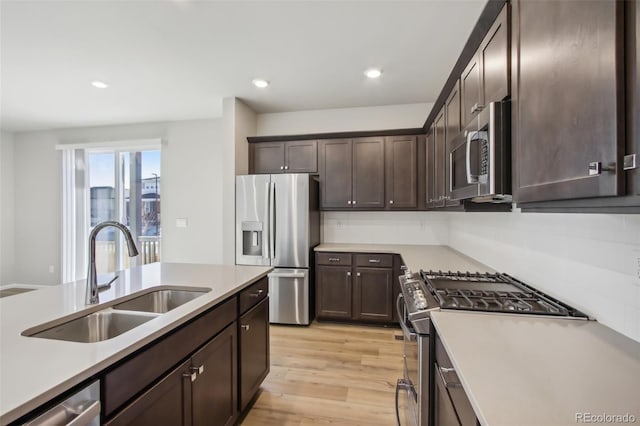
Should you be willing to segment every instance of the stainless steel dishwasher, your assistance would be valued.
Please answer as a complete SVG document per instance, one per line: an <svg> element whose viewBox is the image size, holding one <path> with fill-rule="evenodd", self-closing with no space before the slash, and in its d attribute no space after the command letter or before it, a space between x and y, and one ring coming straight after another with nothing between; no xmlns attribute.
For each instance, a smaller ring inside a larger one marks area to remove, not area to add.
<svg viewBox="0 0 640 426"><path fill-rule="evenodd" d="M99 381L96 381L64 400L36 418L23 424L30 426L99 426L101 406L100 401L100 390Z"/></svg>

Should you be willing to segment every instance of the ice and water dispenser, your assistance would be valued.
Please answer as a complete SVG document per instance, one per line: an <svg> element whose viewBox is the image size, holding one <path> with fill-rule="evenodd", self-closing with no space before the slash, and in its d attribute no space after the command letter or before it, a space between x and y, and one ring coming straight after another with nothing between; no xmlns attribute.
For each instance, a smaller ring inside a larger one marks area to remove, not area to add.
<svg viewBox="0 0 640 426"><path fill-rule="evenodd" d="M241 221L242 239L242 251L243 255L254 256L263 256L263 223L254 221Z"/></svg>

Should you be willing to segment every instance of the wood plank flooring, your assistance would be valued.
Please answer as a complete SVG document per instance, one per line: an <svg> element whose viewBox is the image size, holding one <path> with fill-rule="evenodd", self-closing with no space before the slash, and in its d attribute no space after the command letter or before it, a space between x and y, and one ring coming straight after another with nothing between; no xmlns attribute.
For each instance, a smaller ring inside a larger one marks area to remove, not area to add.
<svg viewBox="0 0 640 426"><path fill-rule="evenodd" d="M394 339L394 335L401 334L400 329L314 323L308 327L270 325L271 349L271 371L263 384L258 398L241 424L245 426L272 425L395 425L395 382L402 374L402 341Z"/></svg>

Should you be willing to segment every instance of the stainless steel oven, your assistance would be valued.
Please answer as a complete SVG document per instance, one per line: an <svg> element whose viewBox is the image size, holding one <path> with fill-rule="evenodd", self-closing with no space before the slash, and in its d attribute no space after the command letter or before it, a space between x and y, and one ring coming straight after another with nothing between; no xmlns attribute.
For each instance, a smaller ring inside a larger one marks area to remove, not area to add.
<svg viewBox="0 0 640 426"><path fill-rule="evenodd" d="M489 103L480 113L447 147L449 176L447 192L450 199L455 200L471 199L476 202L511 202L511 172L509 116L509 101Z"/></svg>
<svg viewBox="0 0 640 426"><path fill-rule="evenodd" d="M429 318L421 319L417 329L409 319L407 307L403 295L399 294L396 303L399 321L403 334L403 378L399 379L396 386L396 413L398 425L425 426L429 425L429 394L429 378L431 361L429 343Z"/></svg>

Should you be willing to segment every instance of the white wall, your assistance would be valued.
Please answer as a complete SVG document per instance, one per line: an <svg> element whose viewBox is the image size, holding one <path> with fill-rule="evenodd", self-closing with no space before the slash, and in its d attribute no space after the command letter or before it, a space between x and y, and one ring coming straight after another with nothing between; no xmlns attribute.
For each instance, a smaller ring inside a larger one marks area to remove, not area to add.
<svg viewBox="0 0 640 426"><path fill-rule="evenodd" d="M14 260L14 206L15 202L14 197L14 139L13 134L3 131L0 134L0 285L6 285L14 282L13 276Z"/></svg>
<svg viewBox="0 0 640 426"><path fill-rule="evenodd" d="M449 242L452 247L496 269L510 274L582 310L604 324L640 342L640 215L525 213L516 212L509 213L451 213L449 221Z"/></svg>
<svg viewBox="0 0 640 426"><path fill-rule="evenodd" d="M197 120L189 121L81 128L19 133L15 134L15 259L14 278L16 282L31 284L56 284L60 282L61 216L61 156L55 149L56 144L159 138L163 140L162 156L163 238L162 242L163 260L192 262L221 263L222 245L220 220L221 162L222 129L220 120ZM175 228L176 217L188 219L188 228ZM49 266L54 266L54 273L49 273Z"/></svg>
<svg viewBox="0 0 640 426"><path fill-rule="evenodd" d="M370 107L332 109L263 114L257 116L257 135L261 136L272 135L304 134L333 132L379 130L422 127L434 103L420 103L416 104L393 105Z"/></svg>
<svg viewBox="0 0 640 426"><path fill-rule="evenodd" d="M257 118L256 113L237 98L224 98L223 103L223 129L225 150L223 155L224 159L223 170L223 194L222 198L223 210L223 220L222 239L224 248L222 262L226 264L235 264L235 176L248 173L248 148L247 137L256 135Z"/></svg>

